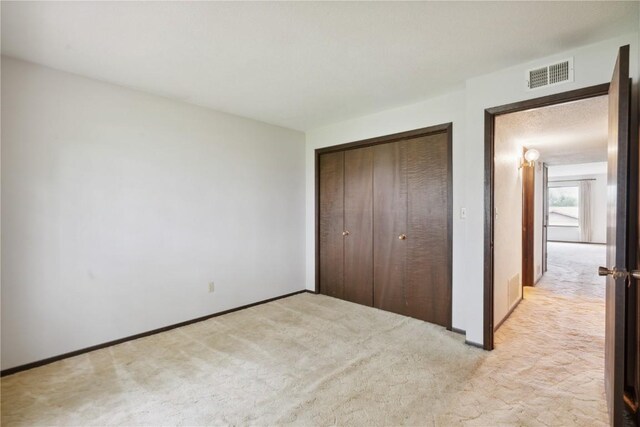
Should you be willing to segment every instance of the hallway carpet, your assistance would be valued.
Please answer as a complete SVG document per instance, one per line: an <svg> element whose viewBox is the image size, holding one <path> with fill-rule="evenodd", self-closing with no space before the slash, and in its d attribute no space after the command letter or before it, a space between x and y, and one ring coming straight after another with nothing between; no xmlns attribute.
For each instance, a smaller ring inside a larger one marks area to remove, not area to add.
<svg viewBox="0 0 640 427"><path fill-rule="evenodd" d="M604 316L602 296L593 290L604 285L592 269L604 255L604 249L584 254L583 248L553 248L551 269L539 287L526 290L525 299L496 334L496 349L489 353L463 344L463 336L424 322L318 295L302 294L2 378L2 425L402 425L606 425L607 419L603 390L603 334ZM561 259L581 261L577 266L578 280Z"/></svg>
<svg viewBox="0 0 640 427"><path fill-rule="evenodd" d="M500 424L509 425L593 426L609 425L604 390L604 324L605 320L604 293L605 279L597 276L597 267L605 263L606 254L604 245L593 245L549 242L548 271L535 287L524 287L524 299L495 335L495 348L476 370L463 391L455 399L460 403L441 419L443 425L450 425L451 420L460 421L470 425L485 426Z"/></svg>

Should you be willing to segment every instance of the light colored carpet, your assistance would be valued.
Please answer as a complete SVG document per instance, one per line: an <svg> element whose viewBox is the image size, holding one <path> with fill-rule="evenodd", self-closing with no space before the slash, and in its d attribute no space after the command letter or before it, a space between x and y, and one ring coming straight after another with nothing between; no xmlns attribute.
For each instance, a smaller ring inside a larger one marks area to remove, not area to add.
<svg viewBox="0 0 640 427"><path fill-rule="evenodd" d="M548 270L536 287L525 287L524 299L506 322L497 331L495 337L496 347L473 374L463 392L454 398L458 403L439 419L442 425L461 423L480 426L497 425L519 425L588 426L609 425L604 390L604 278L597 277L597 265L604 265L606 248L602 245L589 245L549 242Z"/></svg>
<svg viewBox="0 0 640 427"><path fill-rule="evenodd" d="M585 265L577 272L584 278L576 281L567 270L552 268L540 287L526 290L526 298L496 334L497 349L490 353L464 345L462 336L420 321L318 295L303 294L2 378L2 426L19 425L340 425L605 425L607 419L603 391L603 298L571 290L575 283L603 287L582 255ZM604 257L604 250L590 255Z"/></svg>
<svg viewBox="0 0 640 427"><path fill-rule="evenodd" d="M605 245L590 244L592 245L554 242L548 242L549 253L548 260L548 272L535 287L552 291L556 294L585 297L599 299L604 305L606 279L597 275L597 267L606 265L606 249Z"/></svg>

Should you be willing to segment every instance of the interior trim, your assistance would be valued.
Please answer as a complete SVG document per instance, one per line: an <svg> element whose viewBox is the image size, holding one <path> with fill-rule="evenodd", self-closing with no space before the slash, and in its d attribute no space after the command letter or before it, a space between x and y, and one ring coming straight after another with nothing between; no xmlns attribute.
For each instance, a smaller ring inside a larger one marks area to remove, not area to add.
<svg viewBox="0 0 640 427"><path fill-rule="evenodd" d="M506 321L519 305L520 303L524 298L522 295L518 300L510 309L506 315L498 323L494 328L494 332L498 330L502 324Z"/></svg>
<svg viewBox="0 0 640 427"><path fill-rule="evenodd" d="M403 132L356 141L332 146L315 149L316 157L321 154L359 148L392 142L406 139L410 139L422 136L446 132L451 132L453 124L454 123L451 122L442 124Z"/></svg>
<svg viewBox="0 0 640 427"><path fill-rule="evenodd" d="M466 340L465 339L465 344L467 345L481 349L484 349L484 347L483 345L472 341Z"/></svg>

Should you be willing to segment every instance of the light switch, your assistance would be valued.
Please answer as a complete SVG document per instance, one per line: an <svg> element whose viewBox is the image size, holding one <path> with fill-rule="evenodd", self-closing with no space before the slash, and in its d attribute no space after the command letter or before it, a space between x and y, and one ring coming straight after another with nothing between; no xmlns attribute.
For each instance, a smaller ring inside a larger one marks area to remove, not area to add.
<svg viewBox="0 0 640 427"><path fill-rule="evenodd" d="M466 219L466 208L462 207L461 209L460 207L460 219Z"/></svg>

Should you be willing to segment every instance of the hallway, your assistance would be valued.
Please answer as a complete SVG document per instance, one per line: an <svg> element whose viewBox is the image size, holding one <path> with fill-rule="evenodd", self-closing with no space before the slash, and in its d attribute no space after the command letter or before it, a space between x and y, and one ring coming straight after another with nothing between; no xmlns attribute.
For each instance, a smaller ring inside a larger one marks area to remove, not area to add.
<svg viewBox="0 0 640 427"><path fill-rule="evenodd" d="M604 245L595 245L549 242L548 271L535 287L525 287L523 300L510 317L497 331L495 337L496 348L480 367L457 400L461 404L453 413L460 414L457 420L474 425L489 425L498 423L528 425L608 425L606 403L604 393L604 278L596 276L597 267L604 264L606 254Z"/></svg>
<svg viewBox="0 0 640 427"><path fill-rule="evenodd" d="M587 244L556 242L548 242L548 249L549 253L548 260L548 271L541 279L536 288L548 290L558 294L592 298L604 300L605 294L605 279L597 275L597 266L606 265L606 246L598 244Z"/></svg>

